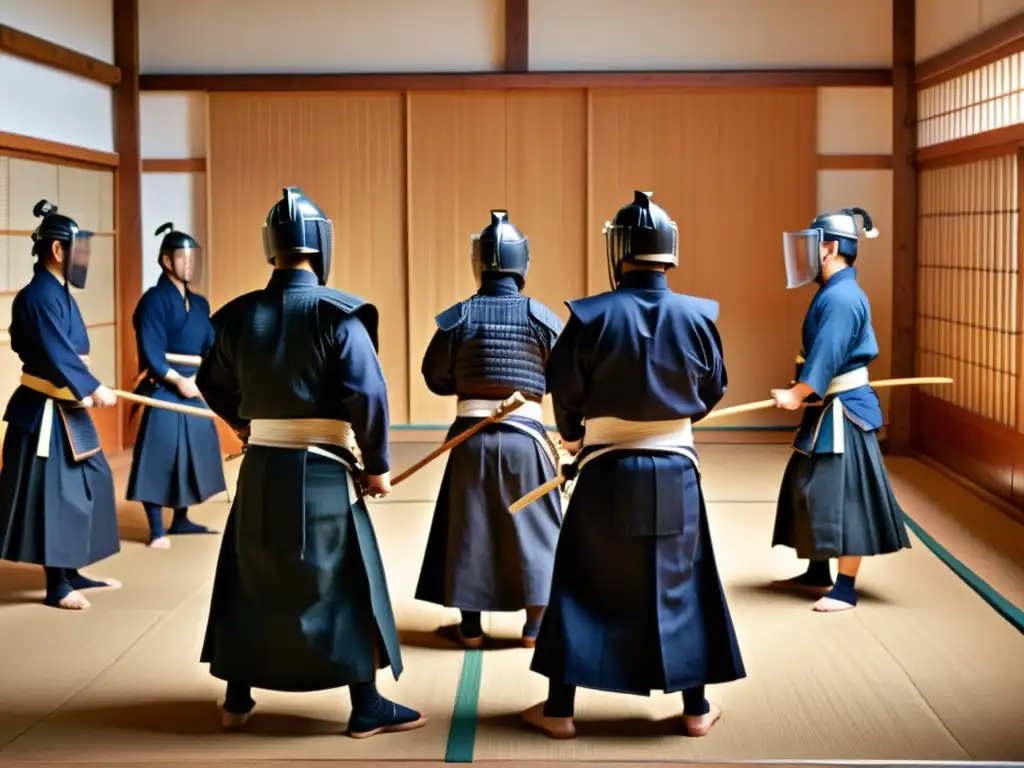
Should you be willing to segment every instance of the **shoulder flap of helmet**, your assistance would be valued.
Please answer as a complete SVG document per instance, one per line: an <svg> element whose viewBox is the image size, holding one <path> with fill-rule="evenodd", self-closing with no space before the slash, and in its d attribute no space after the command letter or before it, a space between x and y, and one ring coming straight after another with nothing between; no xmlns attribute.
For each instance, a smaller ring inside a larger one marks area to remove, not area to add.
<svg viewBox="0 0 1024 768"><path fill-rule="evenodd" d="M262 290L258 290L243 294L229 301L223 305L212 315L211 320L215 325L220 325L230 320L245 310L248 305L262 294Z"/></svg>
<svg viewBox="0 0 1024 768"><path fill-rule="evenodd" d="M556 334L560 333L563 327L561 319L550 309L536 299L529 298L529 312L532 318L550 331Z"/></svg>
<svg viewBox="0 0 1024 768"><path fill-rule="evenodd" d="M571 301L566 302L566 306L569 308L571 313L580 321L585 324L589 324L605 312L608 305L608 297L614 296L614 292L608 292Z"/></svg>
<svg viewBox="0 0 1024 768"><path fill-rule="evenodd" d="M716 323L718 319L720 311L720 305L717 301L700 297L686 296L687 303L700 315L712 323Z"/></svg>
<svg viewBox="0 0 1024 768"><path fill-rule="evenodd" d="M465 321L468 311L468 301L463 301L455 304L442 312L435 317L435 321L438 327L441 331L448 332L453 330L459 326Z"/></svg>
<svg viewBox="0 0 1024 768"><path fill-rule="evenodd" d="M375 350L379 349L378 327L379 317L376 307L360 297L339 290L324 286L319 286L316 290L317 296L320 301L339 309L345 314L355 316L362 322L369 334Z"/></svg>

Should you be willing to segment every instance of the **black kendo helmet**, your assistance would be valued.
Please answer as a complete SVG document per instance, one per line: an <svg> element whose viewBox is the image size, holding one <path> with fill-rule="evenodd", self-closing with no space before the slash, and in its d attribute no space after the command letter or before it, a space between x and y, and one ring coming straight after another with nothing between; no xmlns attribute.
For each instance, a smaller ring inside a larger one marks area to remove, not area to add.
<svg viewBox="0 0 1024 768"><path fill-rule="evenodd" d="M621 278L621 263L626 262L637 264L663 264L670 268L678 266L678 228L666 211L651 201L652 192L635 191L633 201L619 209L612 221L606 223L604 230L610 281L613 289L617 288Z"/></svg>
<svg viewBox="0 0 1024 768"><path fill-rule="evenodd" d="M330 273L333 239L333 228L331 219L296 186L283 189L283 197L270 209L263 230L264 252L269 263L274 263L275 256L291 254L309 254L313 268L321 285L326 285Z"/></svg>
<svg viewBox="0 0 1024 768"><path fill-rule="evenodd" d="M491 222L477 235L473 236L471 257L475 275L479 283L482 273L495 273L513 276L521 289L523 288L530 264L530 252L528 240L508 219L508 210L496 209L490 211Z"/></svg>
<svg viewBox="0 0 1024 768"><path fill-rule="evenodd" d="M870 239L878 236L879 232L874 228L870 214L865 209L858 207L852 207L833 212L819 214L811 225L809 229L818 229L822 232L821 242L837 242L839 254L852 261L857 257L859 237L856 216L861 216L863 220L863 229L865 237Z"/></svg>
<svg viewBox="0 0 1024 768"><path fill-rule="evenodd" d="M155 235L159 236L166 232L161 242L158 255L158 265L164 270L163 257L166 255L173 258L174 253L178 250L183 249L200 250L199 243L189 234L176 230L172 222L167 222L156 230Z"/></svg>
<svg viewBox="0 0 1024 768"><path fill-rule="evenodd" d="M49 243L54 240L61 243L66 254L62 265L63 274L66 282L79 289L84 289L88 265L88 249L80 246L87 245L92 233L80 229L76 221L69 217L58 213L58 207L44 198L33 207L33 216L43 219L31 236L33 243L33 253L40 259L49 253ZM77 261L72 255L75 251L76 241L79 246L79 250L86 257Z"/></svg>

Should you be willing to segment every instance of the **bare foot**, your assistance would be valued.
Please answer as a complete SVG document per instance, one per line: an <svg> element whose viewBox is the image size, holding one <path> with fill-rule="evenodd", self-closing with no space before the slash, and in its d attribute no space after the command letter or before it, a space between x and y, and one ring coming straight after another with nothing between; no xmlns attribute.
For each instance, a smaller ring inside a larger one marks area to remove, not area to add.
<svg viewBox="0 0 1024 768"><path fill-rule="evenodd" d="M715 723L721 718L722 712L721 708L713 702L709 702L709 713L699 716L683 714L683 721L687 734L691 737L702 737L707 735Z"/></svg>
<svg viewBox="0 0 1024 768"><path fill-rule="evenodd" d="M531 649L535 648L536 644L536 637L528 635L523 635L521 639L522 645L525 648Z"/></svg>
<svg viewBox="0 0 1024 768"><path fill-rule="evenodd" d="M478 649L482 647L484 639L482 635L475 637L468 637L464 636L460 628L458 631L458 637L461 643L468 649Z"/></svg>
<svg viewBox="0 0 1024 768"><path fill-rule="evenodd" d="M168 550L172 544L168 536L163 536L149 541L148 547L155 549Z"/></svg>
<svg viewBox="0 0 1024 768"><path fill-rule="evenodd" d="M816 612L834 613L846 611L854 608L855 606L849 603L828 597L823 597L815 603L812 609Z"/></svg>
<svg viewBox="0 0 1024 768"><path fill-rule="evenodd" d="M552 739L572 739L577 735L573 717L548 717L543 714L545 702L540 702L521 714L524 722L542 731Z"/></svg>
<svg viewBox="0 0 1024 768"><path fill-rule="evenodd" d="M246 724L252 712L240 715L228 712L221 707L221 719L222 727L227 730L237 730L243 728Z"/></svg>
<svg viewBox="0 0 1024 768"><path fill-rule="evenodd" d="M73 591L58 602L58 607L68 610L83 610L91 607L90 602L79 591Z"/></svg>

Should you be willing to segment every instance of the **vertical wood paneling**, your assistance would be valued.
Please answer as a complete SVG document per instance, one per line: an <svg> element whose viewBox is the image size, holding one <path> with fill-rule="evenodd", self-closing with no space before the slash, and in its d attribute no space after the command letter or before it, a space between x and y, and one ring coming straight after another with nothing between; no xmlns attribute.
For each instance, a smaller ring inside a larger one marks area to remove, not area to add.
<svg viewBox="0 0 1024 768"><path fill-rule="evenodd" d="M813 291L785 291L780 241L783 229L806 226L816 212L816 94L813 89L634 92L613 91L415 92L404 94L212 94L210 100L210 208L211 300L215 306L266 283L259 232L267 211L285 184L299 184L348 231L339 231L339 254L339 286L367 296L382 309L382 349L407 347L400 362L385 357L394 423L440 424L452 418L455 402L430 395L421 381L420 362L435 328L435 314L476 291L470 263L470 237L487 225L489 209L503 207L530 239L533 258L526 291L566 318L565 300L609 289L601 226L638 188L650 189L681 226L681 266L671 277L675 289L715 298L722 303L721 327L730 371L730 402L761 399L770 387L790 381L801 319ZM791 415L757 414L736 424L792 423Z"/></svg>
<svg viewBox="0 0 1024 768"><path fill-rule="evenodd" d="M405 241L405 160L403 96L397 93L325 94L211 94L209 103L210 129L208 162L210 197L210 299L214 310L239 294L263 287L271 275L262 250L262 228L266 215L286 186L299 186L334 220L335 240L330 285L364 297L380 309L381 360L388 382L392 420L399 424L408 420L408 377Z"/></svg>
<svg viewBox="0 0 1024 768"><path fill-rule="evenodd" d="M952 386L931 388L927 393L1006 426L1018 426L1019 346L1018 243L1019 210L1017 153L989 159L922 172L920 180L918 343L918 374L950 376L956 380Z"/></svg>
<svg viewBox="0 0 1024 768"><path fill-rule="evenodd" d="M470 236L487 226L489 209L507 207L506 95L501 92L461 93L423 93L409 94L408 172L409 176L409 337L410 367L414 371L410 393L410 420L414 423L438 424L450 421L456 410L451 398L437 398L426 389L419 374L419 364L436 327L432 319L439 312L476 291L470 260Z"/></svg>
<svg viewBox="0 0 1024 768"><path fill-rule="evenodd" d="M668 211L679 227L680 266L669 273L674 290L717 299L722 306L719 322L731 382L725 404L762 399L770 388L789 383L800 342L800 324L813 290L786 291L781 250L781 231L806 227L816 214L816 92L812 89L770 91L664 92L595 91L592 95L592 194L589 289L591 293L609 289L601 225L632 199L634 189L654 191L654 200ZM769 410L730 423L761 425L793 423L793 415Z"/></svg>

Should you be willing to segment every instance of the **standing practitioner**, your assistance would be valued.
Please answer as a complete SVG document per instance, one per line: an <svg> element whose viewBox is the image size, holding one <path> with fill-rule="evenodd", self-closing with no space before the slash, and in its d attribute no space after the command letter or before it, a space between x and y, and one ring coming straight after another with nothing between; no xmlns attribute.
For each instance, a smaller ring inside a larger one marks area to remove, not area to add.
<svg viewBox="0 0 1024 768"><path fill-rule="evenodd" d="M161 401L205 407L194 379L203 357L214 342L208 300L191 290L190 283L199 273L202 251L195 239L166 223L156 231L157 237L166 231L157 258L163 272L156 285L145 292L133 314L140 368L140 382L135 392ZM150 529L150 548L167 549L171 543L166 534L214 533L209 529L188 519L188 509L227 489L216 425L209 419L159 408L144 408L134 447L126 500L143 502ZM162 515L164 506L175 510L171 527L165 532Z"/></svg>
<svg viewBox="0 0 1024 768"><path fill-rule="evenodd" d="M210 407L248 440L222 545L201 661L210 664L211 675L228 682L222 722L229 728L243 724L253 708L252 688L297 692L349 687L352 704L348 733L357 738L422 727L427 718L378 694L375 682L377 669L390 667L396 680L402 671L401 651L382 561L370 516L354 480L357 448L366 470L360 481L378 498L390 492L389 417L386 384L377 355L377 308L354 296L326 287L332 259L332 221L299 189L291 186L269 212L263 234L265 255L275 269L266 288L237 297L214 315L215 343L200 367L196 383Z"/></svg>
<svg viewBox="0 0 1024 768"><path fill-rule="evenodd" d="M533 648L547 599L561 518L561 496L556 490L513 517L507 510L512 502L555 476L559 456L545 434L541 404L546 388L544 366L563 324L555 313L536 300L522 295L530 262L529 242L509 220L505 210L494 210L489 225L472 239L472 264L479 287L478 293L444 311L436 319L438 328L423 358L422 372L428 388L436 395L458 397L458 414L447 435L452 438L491 414L504 400L518 390L528 401L504 421L485 428L451 450L439 494L415 598L461 610L460 639L470 649L482 646L481 611L528 611L521 642Z"/></svg>
<svg viewBox="0 0 1024 768"><path fill-rule="evenodd" d="M826 592L814 605L815 612L836 612L852 609L858 601L854 584L863 557L887 554L911 547L902 511L892 491L876 435L883 422L879 399L870 384L867 366L879 355L868 300L858 283L854 262L858 252L857 215L863 218L865 236L876 237L869 213L860 207L819 215L807 230L783 234L788 286L791 290L815 282L819 286L807 312L802 329L802 348L797 360L797 381L791 388L772 390L777 407L794 411L808 402L819 402L822 407L806 407L781 486L772 544L793 547L798 557L811 560L806 573L779 584ZM838 558L838 579L832 584L829 558Z"/></svg>
<svg viewBox="0 0 1024 768"><path fill-rule="evenodd" d="M73 219L58 213L58 207L42 199L32 211L43 220L32 235L33 253L37 258L30 283L18 292L12 305L11 346L23 363L20 385L10 398L3 420L7 423L0 472L0 559L44 566L46 581L45 605L73 610L89 609L90 603L80 591L98 587L120 587L114 579L91 579L78 571L120 551L113 478L88 407L114 407L117 398L91 374L87 365L90 346L86 324L68 285L85 289L92 233L81 230Z"/></svg>
<svg viewBox="0 0 1024 768"><path fill-rule="evenodd" d="M672 292L665 271L678 265L677 227L666 212L640 191L604 228L612 291L568 303L572 314L551 355L546 374L564 447L578 454L576 483L558 542L550 601L537 641L532 670L549 678L548 699L523 713L525 720L555 738L572 738L576 686L646 696L653 690L682 691L682 728L691 736L705 736L722 713L705 699L705 686L744 678L745 672L717 567L701 487L698 456L693 444L692 424L705 416L723 397L728 383L717 326L718 303Z"/></svg>

